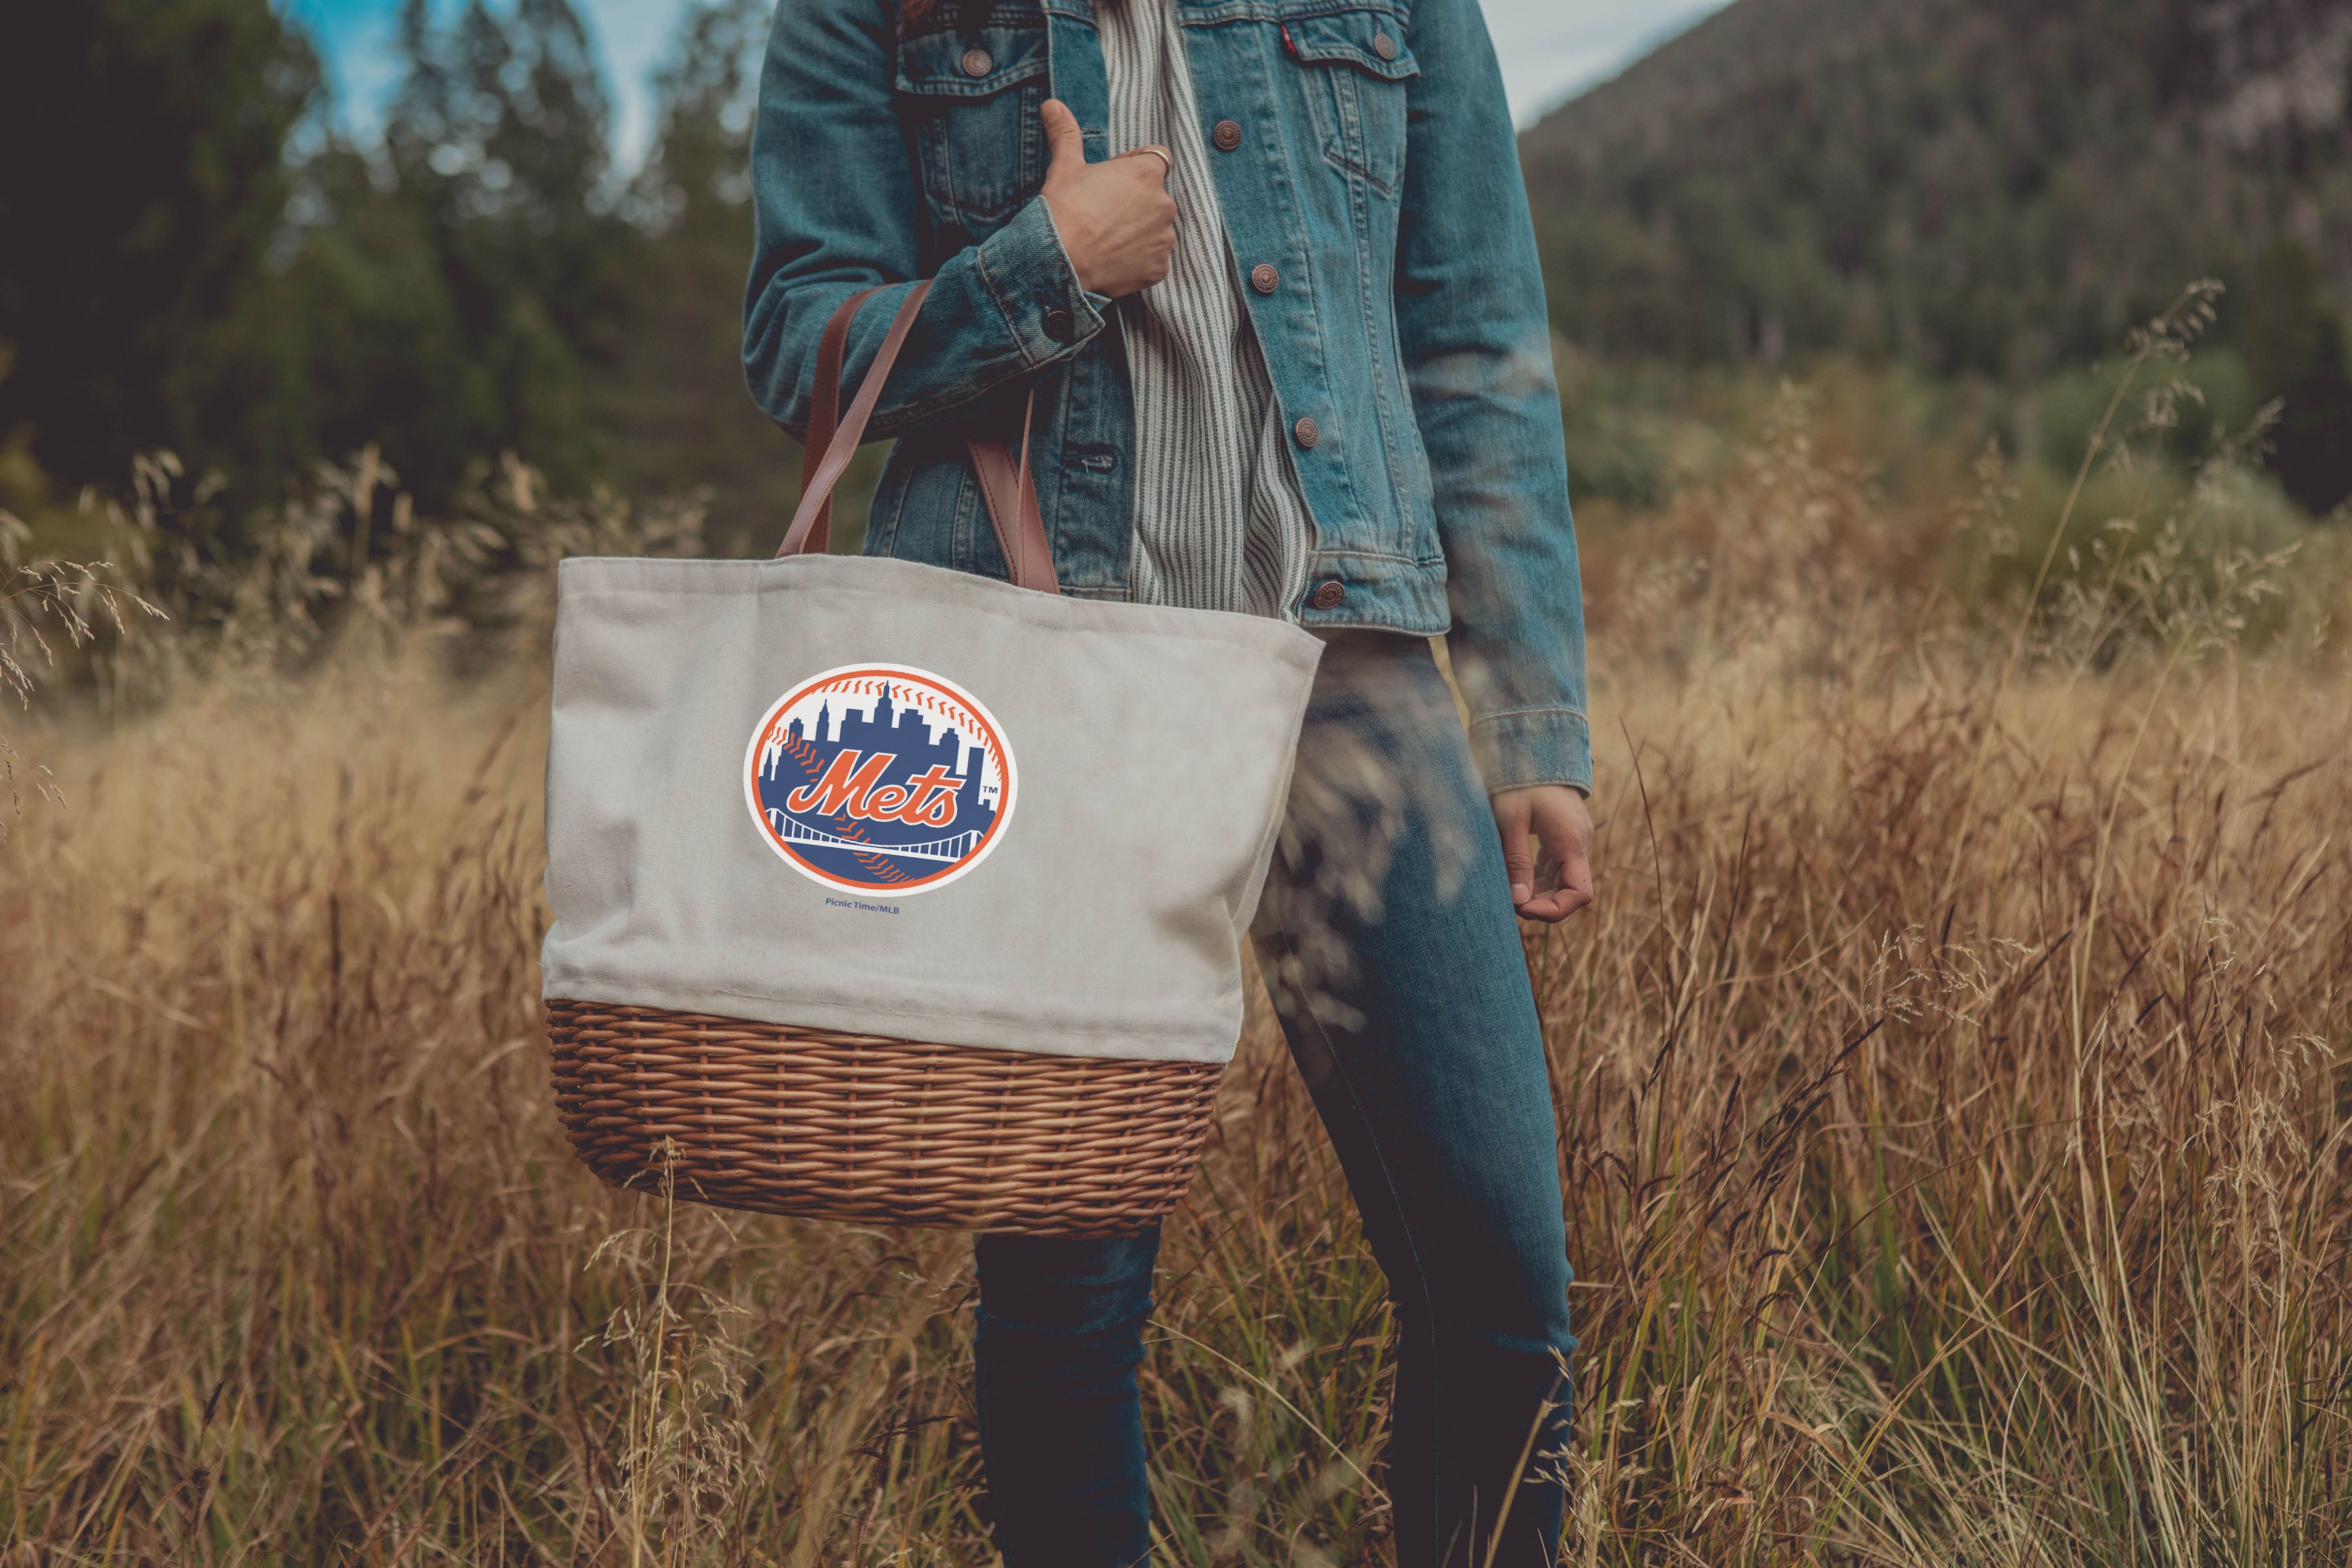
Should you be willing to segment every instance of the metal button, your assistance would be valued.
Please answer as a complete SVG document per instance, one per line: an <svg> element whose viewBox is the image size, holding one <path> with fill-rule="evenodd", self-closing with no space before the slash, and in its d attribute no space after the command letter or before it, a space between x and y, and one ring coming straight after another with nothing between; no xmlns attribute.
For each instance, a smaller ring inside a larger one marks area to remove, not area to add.
<svg viewBox="0 0 2352 1568"><path fill-rule="evenodd" d="M985 77L993 67L992 57L986 49L975 47L967 50L963 55L961 61L961 68L967 76L975 79Z"/></svg>
<svg viewBox="0 0 2352 1568"><path fill-rule="evenodd" d="M1375 32L1372 41L1372 49L1384 61L1393 61L1398 52L1398 47L1394 39L1383 30Z"/></svg>
<svg viewBox="0 0 2352 1568"><path fill-rule="evenodd" d="M1332 610L1344 602L1347 593L1345 586L1338 580L1327 580L1318 585L1312 595L1311 603L1313 607L1322 610Z"/></svg>
<svg viewBox="0 0 2352 1568"><path fill-rule="evenodd" d="M1280 273L1272 264L1260 263L1252 269L1249 279L1252 287L1262 295L1272 294L1280 286Z"/></svg>
<svg viewBox="0 0 2352 1568"><path fill-rule="evenodd" d="M1212 130L1212 141L1219 151L1232 152L1239 146L1243 139L1243 131L1238 122L1229 119L1218 121Z"/></svg>
<svg viewBox="0 0 2352 1568"><path fill-rule="evenodd" d="M1319 428L1316 420L1310 416L1302 416L1295 422L1294 432L1297 443L1302 448L1312 449L1319 440Z"/></svg>
<svg viewBox="0 0 2352 1568"><path fill-rule="evenodd" d="M1041 323L1042 331L1050 340L1056 342L1069 342L1075 335L1075 322L1072 312L1065 309L1054 308L1045 311Z"/></svg>

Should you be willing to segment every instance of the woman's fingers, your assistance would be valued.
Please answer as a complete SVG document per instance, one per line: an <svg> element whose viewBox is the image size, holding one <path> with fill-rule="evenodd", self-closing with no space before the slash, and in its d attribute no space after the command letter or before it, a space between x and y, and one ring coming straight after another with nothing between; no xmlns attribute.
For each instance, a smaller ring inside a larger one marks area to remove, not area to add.
<svg viewBox="0 0 2352 1568"><path fill-rule="evenodd" d="M1592 902L1593 884L1590 855L1591 827L1586 802L1577 791L1563 785L1542 785L1499 791L1490 803L1500 838L1511 900L1522 918L1550 922L1564 919ZM1548 864L1538 866L1538 847Z"/></svg>

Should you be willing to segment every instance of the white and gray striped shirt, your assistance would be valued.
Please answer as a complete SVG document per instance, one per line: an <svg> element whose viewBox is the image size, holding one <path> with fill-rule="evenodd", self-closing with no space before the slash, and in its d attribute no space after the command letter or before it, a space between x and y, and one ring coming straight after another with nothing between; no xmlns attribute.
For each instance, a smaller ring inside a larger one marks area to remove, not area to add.
<svg viewBox="0 0 2352 1568"><path fill-rule="evenodd" d="M1159 284L1118 302L1129 364L1136 423L1130 596L1139 602L1292 617L1302 598L1314 528L1297 482L1274 391L1250 319L1215 193L1179 24L1171 0L1095 0L1108 78L1109 151L1113 156L1157 142L1173 155L1168 187L1176 203L1175 244L1170 274Z"/></svg>

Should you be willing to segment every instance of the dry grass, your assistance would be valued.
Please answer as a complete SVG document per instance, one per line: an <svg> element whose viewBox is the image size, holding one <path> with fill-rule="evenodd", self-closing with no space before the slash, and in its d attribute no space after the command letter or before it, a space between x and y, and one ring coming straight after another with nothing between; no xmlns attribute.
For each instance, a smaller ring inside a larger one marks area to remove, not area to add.
<svg viewBox="0 0 2352 1568"><path fill-rule="evenodd" d="M2337 1564L2352 1559L2352 702L2305 648L2335 613L2249 556L2078 573L2013 645L1981 603L1948 615L1969 533L1869 541L1870 500L1790 424L1724 492L1665 521L1652 553L1602 563L1599 910L1528 943L1556 1074L1581 1338L1570 1560L1595 1563ZM0 1563L987 1563L967 1374L969 1253L961 1238L730 1216L600 1190L557 1135L534 1017L541 697L530 671L452 689L405 660L347 651L296 686L217 677L141 718L38 735L67 803L27 808L0 870ZM1260 1007L1232 1075L1218 1143L1170 1238L1146 1378L1169 1562L1283 1564L1381 1561L1388 1311L1334 1163Z"/></svg>

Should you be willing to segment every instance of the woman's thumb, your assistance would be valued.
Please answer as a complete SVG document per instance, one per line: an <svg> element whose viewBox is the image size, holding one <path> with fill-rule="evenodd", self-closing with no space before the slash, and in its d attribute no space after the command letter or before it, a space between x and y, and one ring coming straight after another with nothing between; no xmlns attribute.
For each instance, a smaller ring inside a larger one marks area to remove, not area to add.
<svg viewBox="0 0 2352 1568"><path fill-rule="evenodd" d="M1534 896L1535 855L1529 844L1530 812L1524 797L1511 796L1496 800L1496 817L1503 851L1510 898L1514 907L1525 904Z"/></svg>
<svg viewBox="0 0 2352 1568"><path fill-rule="evenodd" d="M1059 100L1048 100L1041 107L1041 119L1047 141L1050 163L1057 166L1066 163L1083 165L1086 161L1083 134L1074 115Z"/></svg>

